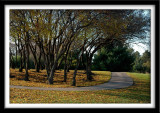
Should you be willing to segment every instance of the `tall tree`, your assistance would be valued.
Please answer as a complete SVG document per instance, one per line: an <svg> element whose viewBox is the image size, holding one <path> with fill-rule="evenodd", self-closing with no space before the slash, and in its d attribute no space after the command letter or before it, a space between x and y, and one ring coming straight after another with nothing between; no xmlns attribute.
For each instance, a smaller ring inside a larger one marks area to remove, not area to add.
<svg viewBox="0 0 160 113"><path fill-rule="evenodd" d="M94 60L93 64L96 66L93 68L97 69L95 68L102 70L119 71L131 71L132 69L132 68L134 61L133 50L128 48L124 46L116 46L111 49L102 48L102 49L98 51L97 55L95 55L93 62Z"/></svg>

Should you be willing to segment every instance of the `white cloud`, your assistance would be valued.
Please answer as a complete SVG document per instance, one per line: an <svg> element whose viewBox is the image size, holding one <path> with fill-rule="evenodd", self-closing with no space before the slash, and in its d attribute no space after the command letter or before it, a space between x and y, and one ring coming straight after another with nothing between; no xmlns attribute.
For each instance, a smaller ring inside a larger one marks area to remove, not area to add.
<svg viewBox="0 0 160 113"><path fill-rule="evenodd" d="M136 52L137 50L140 54L141 55L146 51L144 50L148 50L148 47L145 45L141 43L137 43L139 44L131 44L131 46L134 50Z"/></svg>

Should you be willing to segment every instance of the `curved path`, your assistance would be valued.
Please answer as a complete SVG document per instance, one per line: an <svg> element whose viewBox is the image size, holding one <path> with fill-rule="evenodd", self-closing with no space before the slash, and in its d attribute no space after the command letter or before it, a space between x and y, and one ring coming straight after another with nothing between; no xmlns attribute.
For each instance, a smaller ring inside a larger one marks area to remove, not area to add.
<svg viewBox="0 0 160 113"><path fill-rule="evenodd" d="M124 72L112 72L111 76L111 80L110 78L109 82L102 84L94 86L83 87L71 88L51 88L35 87L19 86L15 86L11 85L10 88L16 88L27 89L42 90L49 90L64 91L82 91L97 90L105 90L114 89L125 88L130 86L133 85L133 81L132 78L131 78Z"/></svg>

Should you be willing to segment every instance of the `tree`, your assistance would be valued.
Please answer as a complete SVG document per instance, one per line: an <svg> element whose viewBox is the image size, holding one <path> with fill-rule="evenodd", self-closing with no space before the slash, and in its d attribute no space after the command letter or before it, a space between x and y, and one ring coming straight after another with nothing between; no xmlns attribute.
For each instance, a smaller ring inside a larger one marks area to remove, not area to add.
<svg viewBox="0 0 160 113"><path fill-rule="evenodd" d="M63 9L59 10L33 10L10 10L10 35L12 40L16 46L15 56L17 60L17 52L19 52L21 60L20 71L25 67L26 75L25 79L28 80L29 58L32 55L34 62L35 67L38 73L42 62L40 61L44 61L43 65L44 64L47 71L48 83L53 85L54 74L56 69L62 64L64 65L64 82L67 78L67 70L70 66L73 60L75 63L75 67L74 65L75 72L72 78L76 79L76 74L80 64L82 60L85 60L84 66L86 66L87 80L92 80L92 74L91 70L92 62L93 57L96 52L107 45L108 47L116 45L119 43L123 44L133 42L135 38L138 39L144 39L144 33L149 30L150 23L149 18L144 17L143 10L67 10ZM76 54L74 59L73 55ZM73 85L77 84L75 82Z"/></svg>
<svg viewBox="0 0 160 113"><path fill-rule="evenodd" d="M147 72L150 73L150 64L151 60L150 62L150 56L151 56L149 51L147 49L143 54L141 58L142 60L142 62L143 72Z"/></svg>
<svg viewBox="0 0 160 113"><path fill-rule="evenodd" d="M11 10L10 13L11 17L10 22L10 27L11 35L15 41L16 49L16 54L17 52L17 40L18 42L20 41L19 38L20 37L22 38L23 37L24 46L26 50L25 55L25 59L26 57L25 62L26 66L25 67L25 71L26 71L24 80L28 81L29 79L28 80L29 73L28 75L29 59L29 39L30 41L29 30L25 27L28 26L28 21L26 19L28 16L28 12L25 10Z"/></svg>
<svg viewBox="0 0 160 113"><path fill-rule="evenodd" d="M103 49L99 50L93 61L93 64L98 67L99 67L100 70L104 70L117 71L130 71L132 70L132 66L134 61L133 52L133 50L126 48L128 47L122 46L119 46L115 47L111 49L101 48Z"/></svg>
<svg viewBox="0 0 160 113"><path fill-rule="evenodd" d="M94 53L98 50L107 45L111 46L121 43L125 44L126 43L130 43L136 41L136 39L141 40L146 38L144 34L146 32L150 30L150 18L147 17L147 18L142 14L143 12L143 10L139 11L133 10L108 10L106 11L100 11L100 13L97 17L98 21L94 21L97 22L92 26L95 28L97 28L101 35L99 35L101 36L96 38L92 37L91 40L88 40L90 43L86 51L86 66L87 78L90 79L91 77L91 68L90 68L92 63L91 63L93 56ZM137 20L139 20L138 24L137 25Z"/></svg>
<svg viewBox="0 0 160 113"><path fill-rule="evenodd" d="M147 72L150 73L150 53L147 49L143 54L142 56L138 53L140 52L136 52L134 53L135 59L133 67L133 71L139 72L143 72L143 73Z"/></svg>

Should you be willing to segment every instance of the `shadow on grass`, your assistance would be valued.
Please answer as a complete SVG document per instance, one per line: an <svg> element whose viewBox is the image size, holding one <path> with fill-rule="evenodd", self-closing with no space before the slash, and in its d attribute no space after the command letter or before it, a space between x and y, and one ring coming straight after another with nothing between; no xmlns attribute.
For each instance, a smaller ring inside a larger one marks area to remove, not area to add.
<svg viewBox="0 0 160 113"><path fill-rule="evenodd" d="M144 82L141 82L141 84L134 84L134 85L127 88L120 89L116 89L104 91L100 91L95 94L97 94L111 96L111 97L114 96L118 97L118 99L123 99L121 100L125 99L124 100L126 99L129 100L134 103L136 102L137 103L150 103L151 101L150 91L150 87L148 83Z"/></svg>

